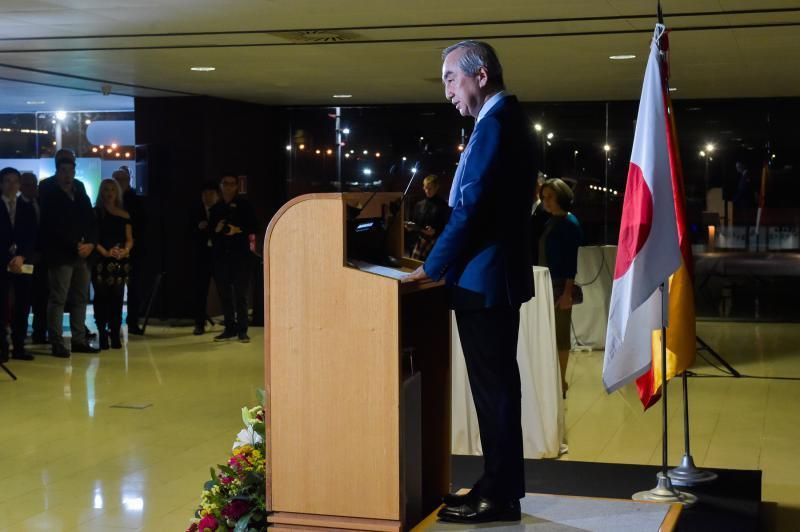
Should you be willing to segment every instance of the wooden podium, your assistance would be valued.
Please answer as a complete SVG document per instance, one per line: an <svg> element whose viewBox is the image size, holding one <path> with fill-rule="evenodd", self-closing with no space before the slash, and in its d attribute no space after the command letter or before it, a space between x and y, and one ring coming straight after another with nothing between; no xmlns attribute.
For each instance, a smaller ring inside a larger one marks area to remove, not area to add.
<svg viewBox="0 0 800 532"><path fill-rule="evenodd" d="M410 271L418 264L408 258L385 270L352 259L356 237L351 228L369 220L382 220L386 228L382 243L390 256L403 257L403 232L401 214L391 216L392 207L399 207L399 193L302 195L286 204L272 219L265 238L265 372L266 394L267 507L271 512L268 522L276 529L409 530L439 505L450 484L450 317L443 285L433 282L402 284L396 279L399 270Z"/></svg>

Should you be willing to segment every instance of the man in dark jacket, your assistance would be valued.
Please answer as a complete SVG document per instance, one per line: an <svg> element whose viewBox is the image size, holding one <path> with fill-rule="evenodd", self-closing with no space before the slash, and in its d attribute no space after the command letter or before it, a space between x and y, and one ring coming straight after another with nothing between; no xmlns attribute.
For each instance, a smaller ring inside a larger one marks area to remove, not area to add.
<svg viewBox="0 0 800 532"><path fill-rule="evenodd" d="M209 227L211 226L214 261L214 276L225 318L225 330L213 340L224 341L238 336L239 342L249 342L248 329L248 307L246 298L252 269L252 256L249 245L249 235L255 233L257 222L254 210L245 197L239 195L239 179L232 175L225 175L220 182L221 200L211 208Z"/></svg>
<svg viewBox="0 0 800 532"><path fill-rule="evenodd" d="M63 320L64 308L68 298L72 305L70 309L71 348L73 352L95 353L99 351L88 343L85 321L90 275L87 259L94 249L97 239L97 230L92 206L82 183L75 179L75 158L67 156L56 158L56 175L42 181L40 185L42 255L48 266L49 297L48 302L48 320L49 338L54 356L65 358L71 355L63 340Z"/></svg>
<svg viewBox="0 0 800 532"><path fill-rule="evenodd" d="M27 331L27 319L30 307L31 277L29 270L23 269L27 262L28 266L34 254L37 225L35 211L31 205L17 195L20 183L20 173L11 167L0 170L0 185L2 189L2 200L0 204L0 326L2 330L0 337L0 361L8 361L9 349L5 333L10 305L10 292L12 288L14 293L13 318L11 325L13 351L12 358L22 360L33 360L33 356L24 349L24 343Z"/></svg>
<svg viewBox="0 0 800 532"><path fill-rule="evenodd" d="M521 417L521 386L516 354L521 304L533 296L533 276L531 267L529 223L534 193L535 152L529 123L517 99L505 91L501 65L492 47L482 42L464 41L446 49L443 54L442 76L446 98L454 104L461 115L475 118L475 127L457 168L450 196L451 216L423 266L402 281L409 282L430 278L437 280L444 278L449 288L477 414L484 457L484 472L468 495L449 495L444 498L445 506L438 515L441 520L468 524L492 521L519 521L521 516L519 499L525 494Z"/></svg>
<svg viewBox="0 0 800 532"><path fill-rule="evenodd" d="M217 184L212 181L205 184L201 192L201 200L196 206L192 214L190 231L195 253L193 262L194 266L193 282L195 294L195 326L193 334L198 335L204 334L207 317L207 301L210 283L213 273L214 256L213 251L212 228L210 224L211 209L219 202L219 192Z"/></svg>

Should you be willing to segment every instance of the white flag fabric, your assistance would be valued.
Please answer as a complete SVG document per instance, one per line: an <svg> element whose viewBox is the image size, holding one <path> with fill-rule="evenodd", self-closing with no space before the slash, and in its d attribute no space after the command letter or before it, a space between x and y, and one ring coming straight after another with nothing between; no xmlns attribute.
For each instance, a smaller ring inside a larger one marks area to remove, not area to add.
<svg viewBox="0 0 800 532"><path fill-rule="evenodd" d="M652 358L652 332L662 326L664 304L659 288L680 265L681 260L670 171L667 119L664 92L666 85L663 80L658 45L664 26L659 24L656 28L645 73L624 200L609 314L603 372L604 385L608 394L650 370Z"/></svg>

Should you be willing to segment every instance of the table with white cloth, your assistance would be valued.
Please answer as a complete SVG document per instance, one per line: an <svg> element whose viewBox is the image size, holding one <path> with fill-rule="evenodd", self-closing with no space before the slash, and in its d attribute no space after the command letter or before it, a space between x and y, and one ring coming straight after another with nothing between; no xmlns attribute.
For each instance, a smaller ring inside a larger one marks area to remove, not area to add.
<svg viewBox="0 0 800 532"><path fill-rule="evenodd" d="M571 336L573 349L585 347L597 350L604 349L611 293L617 250L617 246L585 246L579 248L577 274L574 282L583 288L584 299L583 303L572 307L572 332Z"/></svg>
<svg viewBox="0 0 800 532"><path fill-rule="evenodd" d="M535 297L521 306L517 358L521 377L523 446L525 459L558 457L564 433L564 416L560 372L556 347L553 294L550 273L546 267L533 267L535 287ZM454 313L451 313L452 347L452 454L477 455L482 454L479 429Z"/></svg>

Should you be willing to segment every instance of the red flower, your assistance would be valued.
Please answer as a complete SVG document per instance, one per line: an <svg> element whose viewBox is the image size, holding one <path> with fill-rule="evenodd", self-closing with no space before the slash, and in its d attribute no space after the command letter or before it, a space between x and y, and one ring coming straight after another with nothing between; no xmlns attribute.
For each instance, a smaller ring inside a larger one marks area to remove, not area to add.
<svg viewBox="0 0 800 532"><path fill-rule="evenodd" d="M216 531L218 527L218 523L216 519L213 515L209 514L201 519L198 525L198 530L201 532L207 532L205 530Z"/></svg>
<svg viewBox="0 0 800 532"><path fill-rule="evenodd" d="M198 532L198 524L196 523L192 523L186 531L187 532Z"/></svg>
<svg viewBox="0 0 800 532"><path fill-rule="evenodd" d="M223 508L222 513L223 516L229 519L236 521L250 510L250 506L248 502L240 499L237 499L232 501L227 505Z"/></svg>

